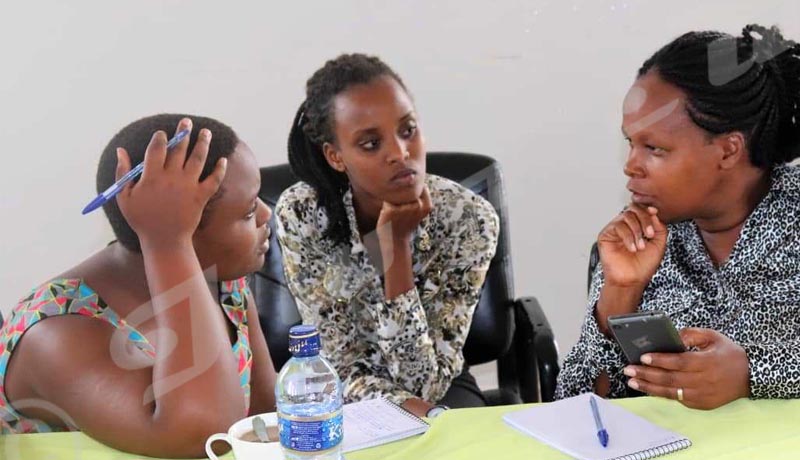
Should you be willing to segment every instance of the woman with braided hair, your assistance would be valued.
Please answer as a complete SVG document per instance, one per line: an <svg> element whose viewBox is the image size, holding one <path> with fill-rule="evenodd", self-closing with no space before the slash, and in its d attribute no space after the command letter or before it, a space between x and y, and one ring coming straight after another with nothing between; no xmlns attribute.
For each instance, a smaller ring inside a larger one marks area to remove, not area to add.
<svg viewBox="0 0 800 460"><path fill-rule="evenodd" d="M347 402L383 395L419 415L435 415L435 404L463 407L485 405L481 392L465 366L462 351L488 268L495 251L499 229L498 217L490 203L456 183L426 173L426 152L418 114L401 78L378 58L352 53L329 61L307 81L305 100L294 119L288 141L289 161L300 182L285 191L277 204L278 232L288 282L304 322L317 325L322 335L323 355L332 361L342 379Z"/></svg>
<svg viewBox="0 0 800 460"><path fill-rule="evenodd" d="M601 231L597 240L601 262L594 274L586 317L578 344L569 353L559 378L557 394L561 398L588 391L615 398L635 392L676 399L689 407L713 409L739 398L800 398L800 169L786 164L800 156L800 45L783 37L778 29L749 24L738 37L716 32L689 32L669 43L644 62L624 102L622 130L631 147L624 167L632 202ZM609 334L608 316L651 310L664 310L680 329L687 353L643 355L641 365L626 365L622 351Z"/></svg>

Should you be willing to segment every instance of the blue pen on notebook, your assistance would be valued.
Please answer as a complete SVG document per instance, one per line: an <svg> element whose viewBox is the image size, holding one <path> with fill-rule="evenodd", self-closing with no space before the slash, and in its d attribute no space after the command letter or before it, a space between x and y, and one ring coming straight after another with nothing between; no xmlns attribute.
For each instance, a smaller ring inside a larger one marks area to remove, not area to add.
<svg viewBox="0 0 800 460"><path fill-rule="evenodd" d="M594 396L590 396L590 403L595 423L597 430L597 436L601 445L604 447L607 447L609 439L608 433L604 427L602 421L600 417L599 410Z"/></svg>
<svg viewBox="0 0 800 460"><path fill-rule="evenodd" d="M82 214L85 215L102 206L122 191L127 183L141 175L144 169L144 163L142 162L132 169L118 181L113 184L106 190L99 195L94 199L83 209ZM168 151L180 142L190 133L190 129L183 129L170 139L167 146Z"/></svg>

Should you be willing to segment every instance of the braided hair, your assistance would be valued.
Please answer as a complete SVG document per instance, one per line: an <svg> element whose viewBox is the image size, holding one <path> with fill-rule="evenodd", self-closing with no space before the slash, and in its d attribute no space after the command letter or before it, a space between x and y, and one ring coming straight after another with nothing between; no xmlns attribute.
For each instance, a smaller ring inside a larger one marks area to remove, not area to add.
<svg viewBox="0 0 800 460"><path fill-rule="evenodd" d="M377 78L387 76L393 78L405 90L405 86L399 76L387 65L377 57L357 54L344 54L326 62L323 67L316 71L306 83L306 99L300 106L295 116L288 139L288 158L292 171L296 177L310 185L317 193L319 206L323 208L328 218L328 225L322 236L332 241L335 245L349 243L351 236L350 226L342 198L350 186L346 174L334 170L328 163L324 155L322 147L325 143L337 144L334 132L335 115L333 109L335 97L352 86L369 83Z"/></svg>
<svg viewBox="0 0 800 460"><path fill-rule="evenodd" d="M659 50L643 64L638 73L638 78L653 70L665 81L683 90L687 96L686 110L693 122L711 135L735 131L742 132L745 137L751 163L763 169L789 162L800 156L800 45L784 38L777 27L768 28L752 24L745 27L740 38L718 32L689 32L676 39Z"/></svg>

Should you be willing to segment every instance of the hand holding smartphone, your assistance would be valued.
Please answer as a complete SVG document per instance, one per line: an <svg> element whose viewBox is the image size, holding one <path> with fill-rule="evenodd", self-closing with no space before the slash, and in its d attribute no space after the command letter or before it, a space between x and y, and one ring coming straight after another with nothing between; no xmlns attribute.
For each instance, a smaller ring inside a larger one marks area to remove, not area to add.
<svg viewBox="0 0 800 460"><path fill-rule="evenodd" d="M687 351L679 334L671 320L663 311L649 311L623 315L610 316L607 321L615 338L622 348L630 364L640 364L642 355L653 352L662 353L678 353Z"/></svg>

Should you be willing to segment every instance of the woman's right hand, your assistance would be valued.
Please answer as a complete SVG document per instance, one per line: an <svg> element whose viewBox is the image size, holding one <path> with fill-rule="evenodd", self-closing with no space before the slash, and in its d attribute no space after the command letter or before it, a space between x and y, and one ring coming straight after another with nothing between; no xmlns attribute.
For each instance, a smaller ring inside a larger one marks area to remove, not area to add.
<svg viewBox="0 0 800 460"><path fill-rule="evenodd" d="M608 316L632 313L638 309L644 290L657 270L665 253L668 230L658 217L658 210L652 207L644 208L635 204L631 204L602 230L598 237L598 250L603 268L604 282L596 307L595 316L600 332L609 336ZM602 387L603 378L597 382Z"/></svg>
<svg viewBox="0 0 800 460"><path fill-rule="evenodd" d="M190 136L186 136L171 152L167 152L167 135L162 131L155 132L144 156L144 171L137 184L129 183L116 197L121 211L129 224L137 234L143 247L168 247L176 244L191 243L191 238L198 226L204 209L210 198L217 192L225 175L226 158L220 159L211 175L200 183L199 178L205 164L211 137L211 131L202 129L191 155L186 156ZM120 147L117 151L118 161L116 176L118 180L131 169L129 155ZM176 132L186 128L191 129L191 120L185 119L179 123Z"/></svg>
<svg viewBox="0 0 800 460"><path fill-rule="evenodd" d="M384 201L376 226L376 231L383 249L384 244L388 245L396 241L401 241L406 244L425 217L431 213L433 206L429 190L426 184L422 190L421 196L415 201L409 203L395 204Z"/></svg>
<svg viewBox="0 0 800 460"><path fill-rule="evenodd" d="M645 208L636 204L630 204L626 209L612 220L598 235L598 248L603 270L605 285L621 288L644 288L658 269L665 253L668 230L658 217L658 210L653 207Z"/></svg>

